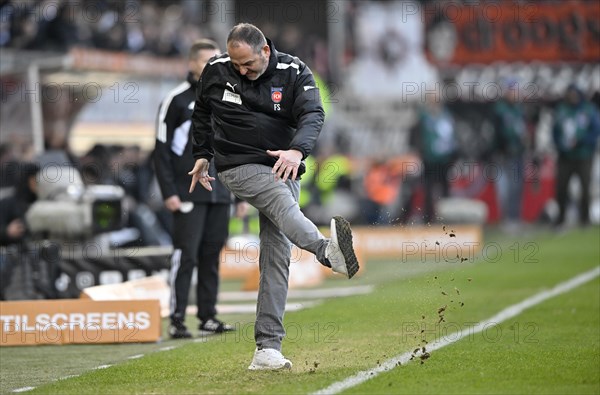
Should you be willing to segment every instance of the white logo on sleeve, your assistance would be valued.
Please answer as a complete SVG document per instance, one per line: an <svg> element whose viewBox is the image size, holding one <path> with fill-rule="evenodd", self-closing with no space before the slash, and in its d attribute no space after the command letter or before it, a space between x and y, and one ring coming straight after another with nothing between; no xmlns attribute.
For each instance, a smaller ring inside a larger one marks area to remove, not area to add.
<svg viewBox="0 0 600 395"><path fill-rule="evenodd" d="M195 106L195 101L193 101L188 105L188 109L193 110Z"/></svg>
<svg viewBox="0 0 600 395"><path fill-rule="evenodd" d="M307 85L309 86L304 86L304 91L307 91L311 89L315 89L317 87L313 86Z"/></svg>

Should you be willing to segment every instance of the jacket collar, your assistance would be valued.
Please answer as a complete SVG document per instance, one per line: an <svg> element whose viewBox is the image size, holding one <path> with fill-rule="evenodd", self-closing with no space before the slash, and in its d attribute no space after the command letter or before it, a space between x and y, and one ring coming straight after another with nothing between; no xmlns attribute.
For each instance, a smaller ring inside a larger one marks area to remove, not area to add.
<svg viewBox="0 0 600 395"><path fill-rule="evenodd" d="M262 79L270 76L276 68L278 63L277 58L278 60L278 54L271 40L267 38L267 43L269 46L271 51L267 68L265 71L257 80L258 81L262 80Z"/></svg>
<svg viewBox="0 0 600 395"><path fill-rule="evenodd" d="M193 72L188 72L186 79L189 84L193 87L196 87L197 83L197 81L194 77L192 73Z"/></svg>

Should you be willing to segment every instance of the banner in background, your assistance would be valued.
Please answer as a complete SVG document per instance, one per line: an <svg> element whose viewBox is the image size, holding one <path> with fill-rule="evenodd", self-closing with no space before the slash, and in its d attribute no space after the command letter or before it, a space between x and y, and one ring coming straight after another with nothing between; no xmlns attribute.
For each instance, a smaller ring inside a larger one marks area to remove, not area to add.
<svg viewBox="0 0 600 395"><path fill-rule="evenodd" d="M420 227L374 227L358 226L353 229L354 245L369 259L394 259L399 262L418 261L425 263L461 263L465 261L473 261L483 246L483 237L481 225L441 225L437 227L428 226Z"/></svg>
<svg viewBox="0 0 600 395"><path fill-rule="evenodd" d="M498 61L515 62L539 61L550 62L576 61L581 62L596 62L600 60L598 48L600 44L600 1L572 1L532 2L499 2L483 1L470 5L462 5L455 2L431 1L423 10L426 29L426 49L429 60L436 64L455 64L490 63Z"/></svg>
<svg viewBox="0 0 600 395"><path fill-rule="evenodd" d="M96 301L78 299L80 300L67 300L0 302L0 346L34 345L75 343L80 344L138 342L154 342L160 340L161 328L160 308L158 300Z"/></svg>
<svg viewBox="0 0 600 395"><path fill-rule="evenodd" d="M85 70L100 71L105 71L117 73L125 73L148 76L171 77L178 77L185 76L187 69L186 61L167 59L149 55L134 55L121 52L115 52L77 47L70 50L68 57L71 69L79 71Z"/></svg>

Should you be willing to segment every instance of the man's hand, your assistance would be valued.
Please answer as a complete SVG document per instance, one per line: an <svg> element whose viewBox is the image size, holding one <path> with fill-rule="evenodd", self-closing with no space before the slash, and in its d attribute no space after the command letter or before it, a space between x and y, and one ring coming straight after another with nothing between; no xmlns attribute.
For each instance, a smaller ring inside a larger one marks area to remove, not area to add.
<svg viewBox="0 0 600 395"><path fill-rule="evenodd" d="M164 200L165 207L170 211L173 212L180 210L181 205L181 201L179 197L180 196L174 195Z"/></svg>
<svg viewBox="0 0 600 395"><path fill-rule="evenodd" d="M194 190L197 182L199 182L207 191L212 191L212 187L209 181L214 181L216 178L209 176L208 169L209 171L209 163L207 159L202 158L196 160L194 167L188 174L192 175L192 179L189 191L191 194Z"/></svg>
<svg viewBox="0 0 600 395"><path fill-rule="evenodd" d="M25 233L26 228L25 227L24 223L19 219L14 219L16 220L11 221L7 227L6 230L6 234L12 239L18 239L22 237Z"/></svg>
<svg viewBox="0 0 600 395"><path fill-rule="evenodd" d="M277 157L278 159L273 168L272 173L276 173L278 177L284 182L290 177L292 181L296 179L299 166L302 160L302 154L300 151L291 149L293 150L281 150L273 151L267 150L268 154L273 157Z"/></svg>

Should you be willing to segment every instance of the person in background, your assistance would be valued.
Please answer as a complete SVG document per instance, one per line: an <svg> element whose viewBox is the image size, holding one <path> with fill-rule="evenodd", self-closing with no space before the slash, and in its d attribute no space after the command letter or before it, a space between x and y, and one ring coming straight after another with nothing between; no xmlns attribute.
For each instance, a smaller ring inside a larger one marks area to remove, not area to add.
<svg viewBox="0 0 600 395"><path fill-rule="evenodd" d="M400 189L400 185L401 181L400 172L395 169L391 161L382 159L375 159L367 171L362 184L366 194L362 208L364 219L368 225L389 225L393 219L389 210L390 205L396 200Z"/></svg>
<svg viewBox="0 0 600 395"><path fill-rule="evenodd" d="M10 283L13 268L19 263L15 260L26 250L25 245L28 233L25 216L29 208L37 199L37 184L36 175L39 169L39 165L32 163L18 163L16 167L18 174L16 174L17 179L14 194L0 199L0 300L4 300L4 290ZM12 249L9 253L7 249Z"/></svg>
<svg viewBox="0 0 600 395"><path fill-rule="evenodd" d="M581 188L581 197L579 203L579 220L581 225L589 224L589 217L591 170L593 157L600 132L600 115L597 107L585 99L584 94L576 85L572 84L567 89L563 102L556 107L553 129L553 140L558 153L557 167L556 196L559 208L559 215L554 225L560 226L564 223L568 199L568 188L571 177L575 175L579 177Z"/></svg>
<svg viewBox="0 0 600 395"><path fill-rule="evenodd" d="M436 222L435 214L434 197L437 196L441 198L449 196L450 190L450 185L448 172L456 158L457 152L455 125L453 116L445 107L439 95L428 95L426 102L420 112L417 128L413 131L417 134L413 137L413 143L416 147L423 164L422 178L424 190L424 208L423 219L424 223Z"/></svg>
<svg viewBox="0 0 600 395"><path fill-rule="evenodd" d="M197 82L208 60L220 52L216 43L205 39L194 43L189 50L188 62L189 72L186 80L170 92L161 104L158 115L156 144L153 158L155 170L166 208L173 213L173 245L174 249L171 259L170 285L172 290L169 335L176 339L193 337L184 324L193 270L197 266L197 315L200 321L200 333L218 333L235 330L232 326L216 319L216 306L219 282L218 272L220 252L227 239L231 194L221 183L216 182L212 191L200 189L188 193L190 178L187 173L194 165L192 150L193 141L190 130L192 113L196 97Z"/></svg>
<svg viewBox="0 0 600 395"><path fill-rule="evenodd" d="M493 121L495 133L495 146L499 168L499 173L497 183L497 193L505 228L509 233L518 229L520 225L523 192L525 155L530 145L527 131L523 106L519 99L519 84L515 78L505 78L501 84L503 91L503 97L494 104L493 111Z"/></svg>
<svg viewBox="0 0 600 395"><path fill-rule="evenodd" d="M325 238L314 224L303 215L298 204L300 185L298 178L305 172L304 160L311 153L324 122L324 113L319 92L309 67L296 57L278 51L255 25L243 23L233 27L227 38L227 53L209 61L202 75L197 92L197 100L192 117L194 145L193 154L196 161L193 168L188 174L192 175L191 192L199 182L203 188L213 191L210 161L213 157L219 178L236 197L247 202L259 211L260 223L260 249L259 264L260 274L255 331L256 348L249 370L289 369L293 364L281 354L281 345L285 332L283 320L288 290L288 280L291 257L291 243L314 254L323 265L351 279L359 268L352 244L352 235L349 223L338 215L330 221L331 239Z"/></svg>
<svg viewBox="0 0 600 395"><path fill-rule="evenodd" d="M2 143L0 146L0 200L15 193L15 188L18 183L19 164L16 159L15 149L11 143Z"/></svg>

